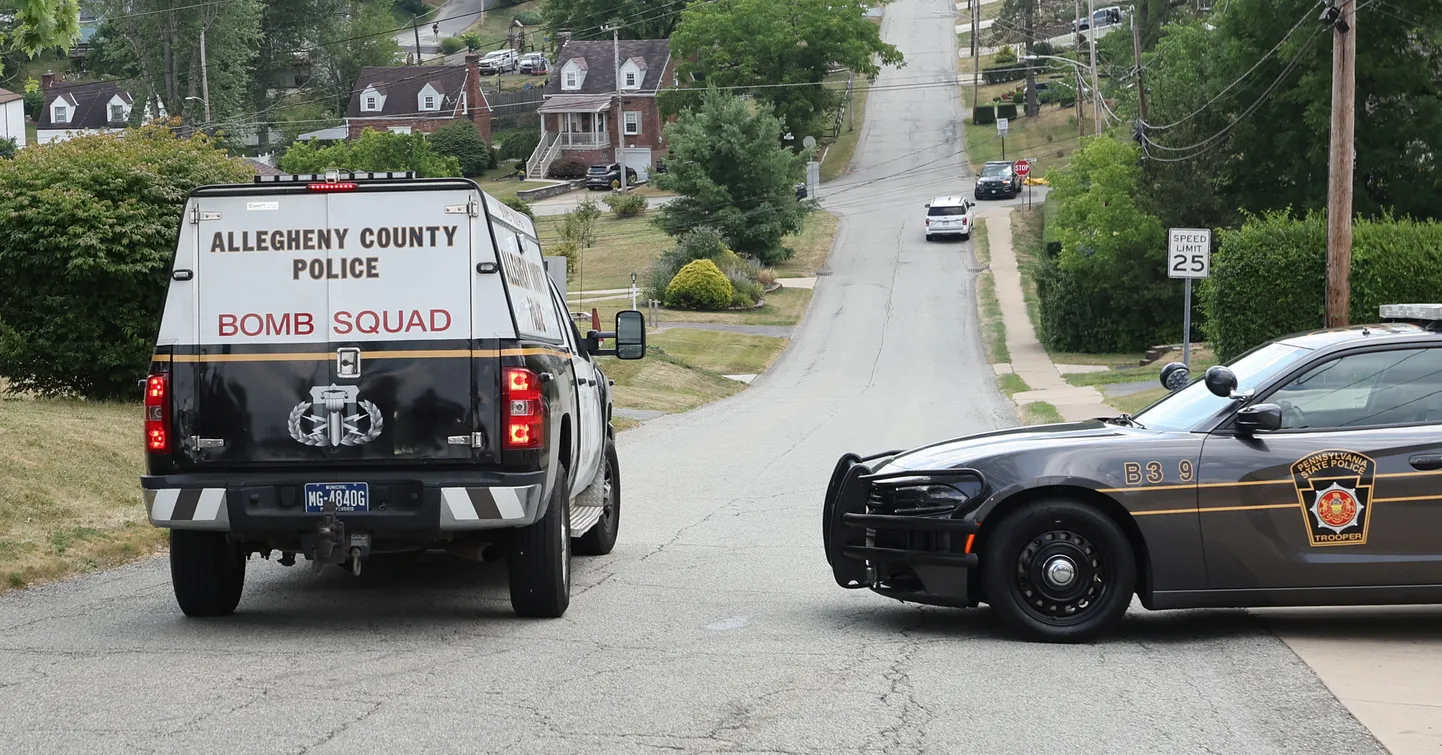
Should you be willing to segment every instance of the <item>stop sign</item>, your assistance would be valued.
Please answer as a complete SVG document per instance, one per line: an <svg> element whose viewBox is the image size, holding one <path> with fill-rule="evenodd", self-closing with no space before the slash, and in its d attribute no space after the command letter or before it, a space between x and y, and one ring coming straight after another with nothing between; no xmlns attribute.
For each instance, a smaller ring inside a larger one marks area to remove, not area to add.
<svg viewBox="0 0 1442 755"><path fill-rule="evenodd" d="M1026 160L1018 160L1015 164L1015 171L1018 176L1025 177L1029 174L1030 168L1029 162Z"/></svg>

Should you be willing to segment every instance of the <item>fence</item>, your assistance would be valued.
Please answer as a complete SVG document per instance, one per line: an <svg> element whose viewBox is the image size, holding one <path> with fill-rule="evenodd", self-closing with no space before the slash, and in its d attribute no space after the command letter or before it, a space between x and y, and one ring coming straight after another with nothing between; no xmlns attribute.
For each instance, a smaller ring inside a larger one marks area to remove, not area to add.
<svg viewBox="0 0 1442 755"><path fill-rule="evenodd" d="M528 91L510 92L485 92L485 96L492 109L492 131L520 128L540 128L540 116L537 111L543 101L543 91L539 86Z"/></svg>

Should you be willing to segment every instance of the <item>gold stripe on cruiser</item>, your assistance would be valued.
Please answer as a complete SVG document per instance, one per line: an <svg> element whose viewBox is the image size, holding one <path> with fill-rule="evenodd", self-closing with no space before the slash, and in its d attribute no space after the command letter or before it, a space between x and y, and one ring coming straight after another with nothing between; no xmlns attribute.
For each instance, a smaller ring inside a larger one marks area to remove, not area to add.
<svg viewBox="0 0 1442 755"><path fill-rule="evenodd" d="M1106 493L1127 493L1195 489L1256 486L1263 485L1277 485L1292 484L1294 480L1288 479L1201 483L1193 483L1158 485L1149 485L1143 484L1126 487L1098 488L1095 492ZM1391 478L1442 475L1442 470L1429 470L1412 472L1378 473L1373 478ZM1319 479L1348 479L1343 477L1330 478L1316 478ZM1378 502L1391 499L1378 498Z"/></svg>
<svg viewBox="0 0 1442 755"><path fill-rule="evenodd" d="M409 350L360 352L363 359L428 359L451 358L494 358L504 356L520 356L545 355L566 358L572 356L567 352L541 346L509 349L443 350ZM210 354L206 355L169 355L155 354L152 361L187 363L260 362L285 362L328 361L335 358L335 352L292 352L281 353Z"/></svg>
<svg viewBox="0 0 1442 755"><path fill-rule="evenodd" d="M1173 514L1230 512L1292 508L1296 508L1299 504L1294 502L1283 504L1267 504L1240 506L1214 507L1182 509L1175 509L1144 511L1130 511L1133 516Z"/></svg>

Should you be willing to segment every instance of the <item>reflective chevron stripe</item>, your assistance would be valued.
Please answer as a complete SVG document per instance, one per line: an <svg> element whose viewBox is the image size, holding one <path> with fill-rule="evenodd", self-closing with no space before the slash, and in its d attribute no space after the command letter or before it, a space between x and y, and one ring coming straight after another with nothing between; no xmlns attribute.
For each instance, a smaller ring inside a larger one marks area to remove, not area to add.
<svg viewBox="0 0 1442 755"><path fill-rule="evenodd" d="M456 530L481 529L527 524L533 519L540 496L540 486L461 488L442 488L441 530L445 531Z"/></svg>
<svg viewBox="0 0 1442 755"><path fill-rule="evenodd" d="M179 489L145 490L144 494L151 523L158 527L177 529L228 530L228 512L225 504L227 492L222 488L189 488Z"/></svg>

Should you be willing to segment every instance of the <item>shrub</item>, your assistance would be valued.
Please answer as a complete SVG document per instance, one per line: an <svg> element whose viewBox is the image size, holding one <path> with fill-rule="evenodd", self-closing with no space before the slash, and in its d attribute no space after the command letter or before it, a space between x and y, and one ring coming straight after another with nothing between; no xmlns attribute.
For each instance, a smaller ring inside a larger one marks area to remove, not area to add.
<svg viewBox="0 0 1442 755"><path fill-rule="evenodd" d="M973 108L973 125L983 125L995 123L996 117L996 111L994 106L977 106Z"/></svg>
<svg viewBox="0 0 1442 755"><path fill-rule="evenodd" d="M773 268L767 267L762 267L757 272L757 281L762 284L764 288L769 288L776 283L778 277L776 272Z"/></svg>
<svg viewBox="0 0 1442 755"><path fill-rule="evenodd" d="M648 267L643 287L648 298L665 300L667 287L681 267L692 261L702 259L715 259L728 252L720 232L708 226L703 226L689 230L681 236L676 247L665 252Z"/></svg>
<svg viewBox="0 0 1442 755"><path fill-rule="evenodd" d="M1322 213L1312 213L1299 220L1275 213L1248 219L1240 229L1220 233L1220 247L1212 259L1212 276L1202 283L1199 300L1205 318L1204 331L1221 359L1229 359L1259 344L1290 333L1323 327L1325 314L1326 222ZM1435 301L1442 286L1442 223L1384 218L1355 221L1352 257L1350 322L1358 323L1377 322L1381 304Z"/></svg>
<svg viewBox="0 0 1442 755"><path fill-rule="evenodd" d="M0 138L0 159L13 159L18 148L14 138Z"/></svg>
<svg viewBox="0 0 1442 755"><path fill-rule="evenodd" d="M530 10L520 12L514 15L513 20L518 21L525 26L536 26L540 25L544 22L544 18L539 11Z"/></svg>
<svg viewBox="0 0 1442 755"><path fill-rule="evenodd" d="M544 250L547 256L564 256L567 261L567 281L572 278L580 263L580 247L574 242L562 240L551 244Z"/></svg>
<svg viewBox="0 0 1442 755"><path fill-rule="evenodd" d="M764 286L756 279L761 266L757 262L743 258L729 250L713 260L731 283L733 292L731 307L748 308L753 307L763 298L765 291Z"/></svg>
<svg viewBox="0 0 1442 755"><path fill-rule="evenodd" d="M996 118L1016 119L1018 111L1016 104L1001 104L996 109Z"/></svg>
<svg viewBox="0 0 1442 755"><path fill-rule="evenodd" d="M439 44L442 52L448 55L453 55L467 48L466 43L461 37L444 37Z"/></svg>
<svg viewBox="0 0 1442 755"><path fill-rule="evenodd" d="M367 127L355 141L338 142L324 147L315 147L309 142L301 142L291 145L279 161L279 168L291 174L318 173L330 168L359 171L415 171L418 177L453 177L461 175L460 163L455 157L438 153L428 137L422 133L402 134L376 131Z"/></svg>
<svg viewBox="0 0 1442 755"><path fill-rule="evenodd" d="M512 196L502 200L502 203L534 220L534 213L530 204L516 196Z"/></svg>
<svg viewBox="0 0 1442 755"><path fill-rule="evenodd" d="M11 389L51 395L71 393L95 399L138 399L137 381L146 374L165 298L185 196L198 185L249 182L254 173L228 157L205 138L180 139L161 127L145 127L120 136L104 135L81 136L39 149L21 149L14 159L0 162L0 279L5 285L0 300L0 374L9 379Z"/></svg>
<svg viewBox="0 0 1442 755"><path fill-rule="evenodd" d="M1027 66L1013 63L1005 65L1000 65L983 69L982 77L985 84L995 84L1021 80L1026 78Z"/></svg>
<svg viewBox="0 0 1442 755"><path fill-rule="evenodd" d="M1052 43L1045 41L1037 41L1032 44L1032 54L1039 55L1057 55L1056 48Z"/></svg>
<svg viewBox="0 0 1442 755"><path fill-rule="evenodd" d="M572 180L584 178L589 167L578 161L574 160L559 160L551 164L547 174L551 179Z"/></svg>
<svg viewBox="0 0 1442 755"><path fill-rule="evenodd" d="M519 160L523 161L529 159L539 143L539 134L533 129L514 129L500 132L493 134L495 143L499 148L499 159L504 160Z"/></svg>
<svg viewBox="0 0 1442 755"><path fill-rule="evenodd" d="M604 202L618 218L636 217L642 214L648 208L648 201L644 196L632 193L612 194L604 198Z"/></svg>
<svg viewBox="0 0 1442 755"><path fill-rule="evenodd" d="M1018 58L1014 49L1008 45L1003 45L994 56L994 61L999 64L1006 63L1013 63L1017 62Z"/></svg>
<svg viewBox="0 0 1442 755"><path fill-rule="evenodd" d="M777 246L755 251L750 255L763 265L774 265L791 259L794 255L794 250L788 247L781 246Z"/></svg>
<svg viewBox="0 0 1442 755"><path fill-rule="evenodd" d="M460 165L462 175L466 177L480 176L495 165L495 153L486 142L475 124L468 120L455 120L437 129L429 135L429 139L435 151L441 155L455 157Z"/></svg>
<svg viewBox="0 0 1442 755"><path fill-rule="evenodd" d="M712 260L695 260L681 268L666 289L665 302L668 307L683 309L702 309L711 310L724 309L731 304L733 293L732 284Z"/></svg>
<svg viewBox="0 0 1442 755"><path fill-rule="evenodd" d="M472 32L461 35L461 39L468 51L473 53L479 51L485 43L480 34L475 32Z"/></svg>

